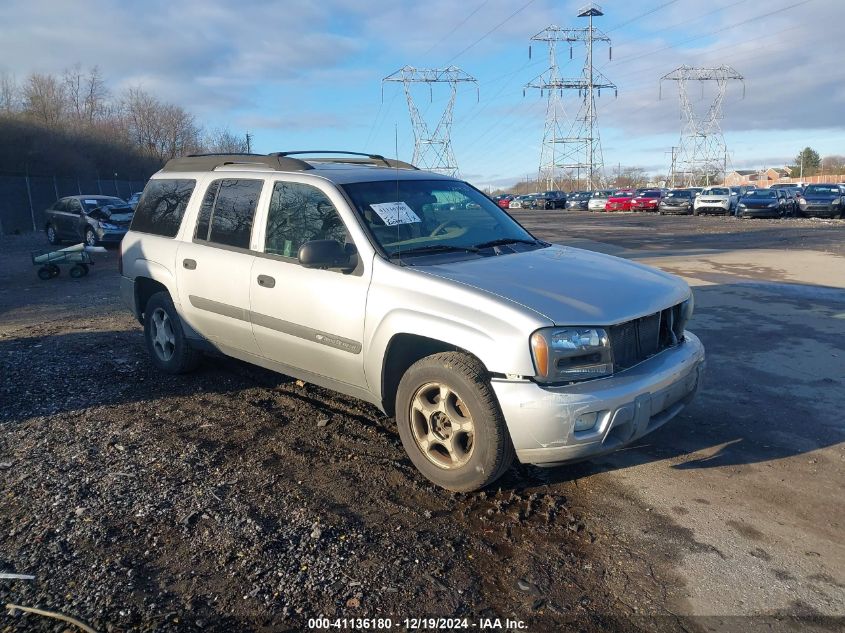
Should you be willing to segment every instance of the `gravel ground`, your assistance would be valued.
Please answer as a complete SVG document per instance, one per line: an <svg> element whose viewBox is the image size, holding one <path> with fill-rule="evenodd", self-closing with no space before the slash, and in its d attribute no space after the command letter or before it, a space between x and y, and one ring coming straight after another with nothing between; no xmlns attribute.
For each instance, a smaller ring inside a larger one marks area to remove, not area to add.
<svg viewBox="0 0 845 633"><path fill-rule="evenodd" d="M208 358L197 373L179 378L156 375L146 358L140 327L118 303L114 252L97 263L88 279L38 282L27 252L44 246L43 236L0 237L0 567L0 571L35 575L35 580L0 580L0 601L54 610L80 618L99 631L296 631L306 629L309 617L392 617L394 621L423 616L511 617L524 621L528 631L700 630L699 625L672 614L669 602L673 578L654 562L665 554L647 541L622 537L605 512L593 513L589 499L604 490L588 465L549 470L517 465L492 489L472 494L452 494L429 485L405 458L393 421L368 404L229 359ZM760 245L800 241L803 247L842 252L842 240L831 238L824 220L740 222L731 218L664 218L665 235L642 216L551 213L533 216L538 235L555 241L611 238L618 248L642 247L645 232L656 252L716 248L745 230ZM0 631L63 631L65 625L38 616L0 613Z"/></svg>

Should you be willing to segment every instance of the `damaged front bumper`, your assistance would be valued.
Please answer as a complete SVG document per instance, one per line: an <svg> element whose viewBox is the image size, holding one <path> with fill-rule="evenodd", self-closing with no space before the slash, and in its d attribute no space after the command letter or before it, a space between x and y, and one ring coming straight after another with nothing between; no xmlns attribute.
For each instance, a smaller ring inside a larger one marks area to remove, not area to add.
<svg viewBox="0 0 845 633"><path fill-rule="evenodd" d="M704 347L695 335L685 331L684 341L629 369L610 377L558 387L542 387L533 381L494 379L492 383L505 418L517 456L521 462L542 465L552 465L581 460L614 451L657 429L676 415L692 400L700 384L704 367ZM575 431L575 421L586 416L589 420L595 412L596 423L591 429Z"/></svg>

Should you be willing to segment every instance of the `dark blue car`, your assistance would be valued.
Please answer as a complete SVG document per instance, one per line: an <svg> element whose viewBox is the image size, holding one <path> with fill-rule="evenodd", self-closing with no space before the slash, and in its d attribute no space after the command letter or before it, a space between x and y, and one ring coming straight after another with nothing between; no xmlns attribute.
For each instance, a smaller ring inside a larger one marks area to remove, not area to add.
<svg viewBox="0 0 845 633"><path fill-rule="evenodd" d="M801 214L805 216L813 216L837 218L842 218L845 213L845 186L833 183L809 184L803 192L803 200L800 205Z"/></svg>

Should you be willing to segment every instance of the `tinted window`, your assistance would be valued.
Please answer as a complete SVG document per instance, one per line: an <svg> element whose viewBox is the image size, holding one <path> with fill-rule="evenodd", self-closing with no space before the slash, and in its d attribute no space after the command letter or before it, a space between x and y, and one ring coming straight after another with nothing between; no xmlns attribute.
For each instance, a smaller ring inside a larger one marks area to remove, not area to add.
<svg viewBox="0 0 845 633"><path fill-rule="evenodd" d="M832 194L839 195L840 191L839 187L830 185L809 185L805 190L805 194Z"/></svg>
<svg viewBox="0 0 845 633"><path fill-rule="evenodd" d="M300 245L310 240L331 239L342 243L346 243L346 230L334 206L323 192L310 185L288 182L275 182L269 208L264 252L296 259Z"/></svg>
<svg viewBox="0 0 845 633"><path fill-rule="evenodd" d="M195 180L189 179L156 179L149 182L135 211L130 230L137 231L168 237L174 237L178 231L182 218L195 185Z"/></svg>
<svg viewBox="0 0 845 633"><path fill-rule="evenodd" d="M212 183L207 192L198 219L196 237L213 243L247 249L249 245L256 207L263 185L263 180L223 179Z"/></svg>

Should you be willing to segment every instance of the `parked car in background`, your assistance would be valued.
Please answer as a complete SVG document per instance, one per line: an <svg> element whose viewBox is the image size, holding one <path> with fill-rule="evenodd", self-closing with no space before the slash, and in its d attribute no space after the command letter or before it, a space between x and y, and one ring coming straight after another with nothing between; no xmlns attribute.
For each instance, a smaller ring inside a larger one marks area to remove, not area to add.
<svg viewBox="0 0 845 633"><path fill-rule="evenodd" d="M532 194L534 201L534 208L543 209L561 209L566 208L567 202L567 196L566 192L554 190L536 194Z"/></svg>
<svg viewBox="0 0 845 633"><path fill-rule="evenodd" d="M587 209L589 201L591 196L591 192L574 192L569 195L566 204L566 208L571 209Z"/></svg>
<svg viewBox="0 0 845 633"><path fill-rule="evenodd" d="M634 196L631 202L631 211L657 211L661 200L663 199L664 195L663 190L654 190L644 191Z"/></svg>
<svg viewBox="0 0 845 633"><path fill-rule="evenodd" d="M45 211L45 230L49 243L56 245L64 241L84 242L91 247L101 243L115 243L120 241L127 231L134 212L132 208L120 198L96 195L90 196L81 195L62 198Z"/></svg>
<svg viewBox="0 0 845 633"><path fill-rule="evenodd" d="M502 194L494 197L493 199L499 207L505 209L509 208L509 204L511 200L515 197L511 194Z"/></svg>
<svg viewBox="0 0 845 633"><path fill-rule="evenodd" d="M661 214L692 214L693 208L693 203L695 198L694 191L690 189L672 189L659 201L658 212Z"/></svg>
<svg viewBox="0 0 845 633"><path fill-rule="evenodd" d="M704 189L703 187L688 187L685 189L687 189L693 192L694 197L698 197Z"/></svg>
<svg viewBox="0 0 845 633"><path fill-rule="evenodd" d="M605 209L608 198L613 194L613 190L598 190L592 192L587 207L589 211L604 211Z"/></svg>
<svg viewBox="0 0 845 633"><path fill-rule="evenodd" d="M530 195L520 195L516 196L509 201L508 208L511 209L529 209L534 208L534 198Z"/></svg>
<svg viewBox="0 0 845 633"><path fill-rule="evenodd" d="M738 201L736 215L741 218L752 217L781 217L794 212L794 200L788 197L786 191L775 187L750 190Z"/></svg>
<svg viewBox="0 0 845 633"><path fill-rule="evenodd" d="M803 201L799 201L800 214L806 216L814 216L838 218L842 218L845 213L845 185L829 183L811 184L806 186L803 192Z"/></svg>
<svg viewBox="0 0 845 633"><path fill-rule="evenodd" d="M709 187L704 189L696 199L694 203L693 215L706 214L713 214L730 215L734 210L736 206L738 198L736 194L732 193L729 187Z"/></svg>
<svg viewBox="0 0 845 633"><path fill-rule="evenodd" d="M796 185L789 184L785 185L774 185L778 188L783 189L786 193L794 202L793 207L794 214L797 214L800 207L800 203L803 198L803 188Z"/></svg>
<svg viewBox="0 0 845 633"><path fill-rule="evenodd" d="M608 199L605 208L606 211L631 211L631 203L635 193L631 190L618 190L611 195Z"/></svg>
<svg viewBox="0 0 845 633"><path fill-rule="evenodd" d="M136 192L131 194L131 195L127 201L127 204L133 208L134 211L140 199L142 192Z"/></svg>

